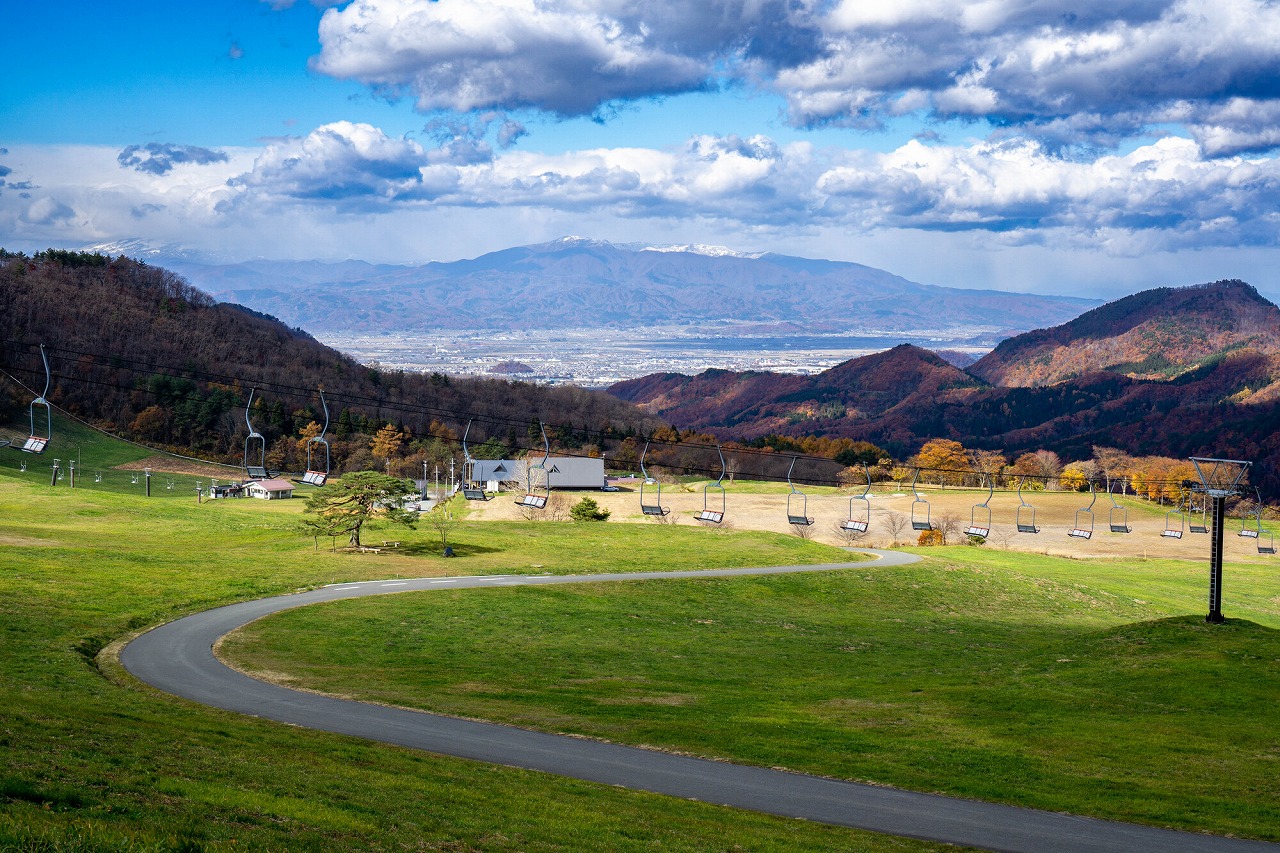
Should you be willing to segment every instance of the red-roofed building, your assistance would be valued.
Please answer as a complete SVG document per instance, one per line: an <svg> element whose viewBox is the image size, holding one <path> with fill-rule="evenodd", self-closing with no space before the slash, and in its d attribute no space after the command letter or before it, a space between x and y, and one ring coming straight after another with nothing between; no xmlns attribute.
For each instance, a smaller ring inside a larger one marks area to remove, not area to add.
<svg viewBox="0 0 1280 853"><path fill-rule="evenodd" d="M255 480L248 483L245 487L245 494L250 497L268 500L293 498L294 484L288 480L280 479L267 479L265 480Z"/></svg>

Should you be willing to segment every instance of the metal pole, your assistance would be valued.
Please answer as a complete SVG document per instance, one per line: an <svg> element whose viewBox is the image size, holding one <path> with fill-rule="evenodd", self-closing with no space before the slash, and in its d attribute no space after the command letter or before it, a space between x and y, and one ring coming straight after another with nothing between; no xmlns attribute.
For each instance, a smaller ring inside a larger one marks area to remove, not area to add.
<svg viewBox="0 0 1280 853"><path fill-rule="evenodd" d="M1226 497L1222 495L1212 495L1213 515L1211 533L1211 556L1209 598L1209 612L1205 621L1212 623L1220 623L1225 620L1221 610L1221 602L1223 567L1223 549L1225 506Z"/></svg>
<svg viewBox="0 0 1280 853"><path fill-rule="evenodd" d="M428 482L427 471L427 463L425 459L422 462L422 468L423 474L422 483L421 500L426 501L428 496L427 487Z"/></svg>
<svg viewBox="0 0 1280 853"><path fill-rule="evenodd" d="M60 471L60 461L55 458L52 468L52 473L51 486L56 486L56 485Z"/></svg>
<svg viewBox="0 0 1280 853"><path fill-rule="evenodd" d="M151 496L151 473L149 467L148 469L144 469L145 475L146 496L149 497Z"/></svg>

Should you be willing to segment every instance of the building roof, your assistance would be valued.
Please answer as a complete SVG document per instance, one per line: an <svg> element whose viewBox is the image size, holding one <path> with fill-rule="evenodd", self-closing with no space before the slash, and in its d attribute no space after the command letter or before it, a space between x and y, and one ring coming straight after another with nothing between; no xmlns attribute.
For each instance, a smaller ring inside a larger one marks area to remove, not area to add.
<svg viewBox="0 0 1280 853"><path fill-rule="evenodd" d="M292 491L295 487L293 483L287 480L281 479L269 479L267 480L261 480L253 481L252 485L256 485L268 491Z"/></svg>

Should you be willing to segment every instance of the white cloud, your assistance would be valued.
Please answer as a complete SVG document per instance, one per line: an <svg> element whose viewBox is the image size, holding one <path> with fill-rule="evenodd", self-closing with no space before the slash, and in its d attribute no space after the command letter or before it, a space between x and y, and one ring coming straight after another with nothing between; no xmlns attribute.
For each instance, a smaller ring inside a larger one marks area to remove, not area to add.
<svg viewBox="0 0 1280 853"><path fill-rule="evenodd" d="M397 199L417 196L422 183L422 169L428 157L422 146L412 140L394 139L368 124L341 121L322 126L301 139L288 139L271 144L257 157L251 170L232 179L229 186L243 191L236 199L237 204L244 195L267 200L286 200L368 208Z"/></svg>
<svg viewBox="0 0 1280 853"><path fill-rule="evenodd" d="M65 224L75 216L75 210L51 197L43 197L31 203L21 215L22 221L31 225L42 226L61 225Z"/></svg>
<svg viewBox="0 0 1280 853"><path fill-rule="evenodd" d="M906 228L949 231L973 230L1005 235L1011 241L1101 246L1118 254L1206 246L1255 245L1275 246L1280 239L1280 221L1273 212L1280 206L1280 163L1273 159L1204 158L1192 140L1167 138L1123 156L1105 156L1086 162L1058 159L1033 142L976 145L968 148L927 147L915 142L864 165L832 168L818 180L830 208L861 222L867 228Z"/></svg>
<svg viewBox="0 0 1280 853"><path fill-rule="evenodd" d="M314 70L337 77L348 78L391 92L411 92L420 110L446 109L464 111L492 108L537 108L564 115L589 114L608 101L696 90L707 84L708 62L654 43L647 30L586 3L540 3L533 0L357 0L344 8L325 11L319 29L322 51L313 61Z"/></svg>
<svg viewBox="0 0 1280 853"><path fill-rule="evenodd" d="M598 114L615 103L740 84L780 94L788 104L790 121L799 126L830 124L867 128L912 111L935 118L982 118L1016 136L1034 136L1051 145L1114 145L1170 121L1184 124L1211 154L1268 149L1277 144L1271 117L1280 98L1280 5L1267 0L990 0L899 0L893 2L795 0L708 0L702 4L662 0L642 4L613 0L356 0L325 12L320 25L321 50L312 63L318 72L367 84L382 93L411 96L421 111L538 110L562 116Z"/></svg>
<svg viewBox="0 0 1280 853"><path fill-rule="evenodd" d="M27 193L0 192L0 231L24 245L90 243L136 237L162 243L203 241L201 248L239 255L368 256L372 228L378 245L411 246L423 217L439 217L434 232L480 214L522 225L489 238L505 245L523 242L555 224L559 232L596 234L601 222L621 231L664 233L686 229L699 241L767 249L815 234L935 241L954 234L987 247L1037 245L1117 256L1220 247L1278 247L1280 238L1280 162L1273 158L1206 157L1194 140L1169 137L1126 153L1068 159L1035 140L1015 139L958 146L914 141L886 154L781 142L762 137L698 135L673 148L602 148L550 154L514 149L463 157L458 146L467 134L443 135L438 147L389 136L368 124L338 122L255 149L225 149L226 159L149 172L119 167L117 150L104 147L21 147L5 158L8 180L30 188ZM446 240L442 245L460 255L466 250Z"/></svg>
<svg viewBox="0 0 1280 853"><path fill-rule="evenodd" d="M1272 148L1276 141L1257 105L1270 105L1280 94L1280 7L1266 0L1186 0L1101 4L987 2L978 4L953 2L895 4L891 15L877 5L847 0L827 16L824 51L798 66L780 69L773 84L789 101L792 120L799 124L865 124L868 117L889 115L904 92L926 93L929 113L944 118L982 118L1056 144L1097 143L1111 145L1170 119L1188 124L1213 154ZM1224 110L1224 105L1241 101L1249 108Z"/></svg>

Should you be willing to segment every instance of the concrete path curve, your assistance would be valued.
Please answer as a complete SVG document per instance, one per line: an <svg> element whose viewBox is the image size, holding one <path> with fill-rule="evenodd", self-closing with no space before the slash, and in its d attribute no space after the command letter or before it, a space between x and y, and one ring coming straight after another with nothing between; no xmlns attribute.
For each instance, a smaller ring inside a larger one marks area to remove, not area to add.
<svg viewBox="0 0 1280 853"><path fill-rule="evenodd" d="M299 692L251 678L223 665L213 654L214 644L227 633L268 614L327 601L400 592L502 586L712 578L867 568L867 562L744 569L553 576L486 576L377 581L331 585L313 591L235 604L182 618L142 634L121 650L121 663L135 677L163 691L210 706L287 723L437 753L772 814L999 851L1083 850L1092 853L1132 853L1136 851L1177 851L1215 853L1256 850L1277 853L1279 845L1182 832L886 788L684 756ZM916 562L916 556L897 552L866 550L883 567Z"/></svg>

